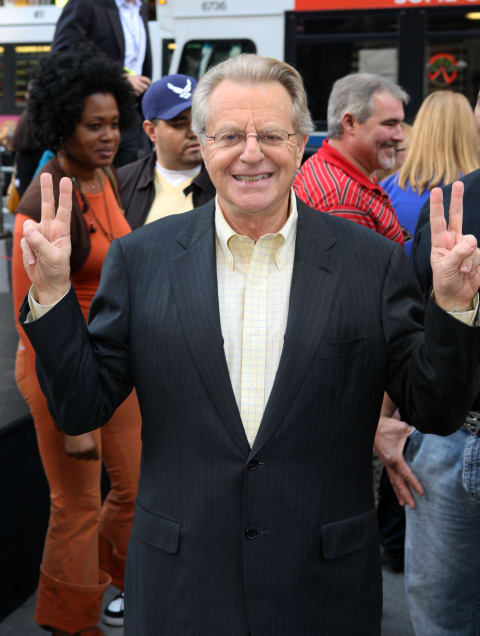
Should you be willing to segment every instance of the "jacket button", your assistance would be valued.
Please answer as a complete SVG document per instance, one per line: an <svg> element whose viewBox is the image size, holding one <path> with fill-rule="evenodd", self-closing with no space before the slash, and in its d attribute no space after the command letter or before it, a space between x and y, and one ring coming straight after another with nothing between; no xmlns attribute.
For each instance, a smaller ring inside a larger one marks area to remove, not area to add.
<svg viewBox="0 0 480 636"><path fill-rule="evenodd" d="M256 457L249 462L247 466L248 470L253 471L254 471L258 468L259 462L259 461Z"/></svg>
<svg viewBox="0 0 480 636"><path fill-rule="evenodd" d="M256 529L254 528L249 528L245 530L245 536L248 540L252 540L256 539L258 533Z"/></svg>

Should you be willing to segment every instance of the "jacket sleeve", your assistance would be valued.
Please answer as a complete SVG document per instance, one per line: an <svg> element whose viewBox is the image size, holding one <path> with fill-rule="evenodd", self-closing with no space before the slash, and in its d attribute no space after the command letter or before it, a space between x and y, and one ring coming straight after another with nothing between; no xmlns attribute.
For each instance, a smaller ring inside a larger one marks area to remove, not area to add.
<svg viewBox="0 0 480 636"><path fill-rule="evenodd" d="M90 0L69 0L63 9L57 23L52 44L51 53L55 52L65 50L76 42L88 40L91 26L92 14Z"/></svg>
<svg viewBox="0 0 480 636"><path fill-rule="evenodd" d="M23 257L20 242L23 235L23 223L30 218L17 212L15 220L13 240L12 258L12 280L13 298L14 312L16 320L16 326L20 336L24 340L31 355L35 355L27 338L22 334L22 329L18 321L19 310L31 284L23 264Z"/></svg>
<svg viewBox="0 0 480 636"><path fill-rule="evenodd" d="M60 428L68 434L79 434L98 428L108 421L115 410L131 392L133 385L129 367L129 318L130 312L128 278L119 241L115 241L108 252L103 268L99 288L91 306L88 330L84 320L73 289L44 316L33 322L25 323L29 308L25 300L20 313L20 321L37 354L37 373L43 391L47 398L49 409Z"/></svg>
<svg viewBox="0 0 480 636"><path fill-rule="evenodd" d="M385 277L383 291L383 331L388 350L388 369L387 392L391 398L400 408L406 420L422 432L448 436L460 427L479 390L480 384L480 328L466 325L439 308L432 299L428 299L423 321L423 300L402 250L394 249ZM422 327L424 321L424 333Z"/></svg>

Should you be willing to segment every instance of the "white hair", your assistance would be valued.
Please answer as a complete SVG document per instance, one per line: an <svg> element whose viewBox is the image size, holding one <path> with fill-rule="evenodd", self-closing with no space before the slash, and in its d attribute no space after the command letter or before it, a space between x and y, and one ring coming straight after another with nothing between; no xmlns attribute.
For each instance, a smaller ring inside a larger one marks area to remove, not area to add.
<svg viewBox="0 0 480 636"><path fill-rule="evenodd" d="M208 100L213 91L222 81L227 80L240 84L257 84L269 82L278 82L286 89L292 100L292 116L294 129L299 137L303 137L311 133L314 129L310 113L308 109L306 94L301 76L293 67L286 63L273 58L264 57L254 54L242 54L236 57L226 60L211 68L200 80L193 94L192 101L192 129L201 140L204 136L209 116L209 107Z"/></svg>

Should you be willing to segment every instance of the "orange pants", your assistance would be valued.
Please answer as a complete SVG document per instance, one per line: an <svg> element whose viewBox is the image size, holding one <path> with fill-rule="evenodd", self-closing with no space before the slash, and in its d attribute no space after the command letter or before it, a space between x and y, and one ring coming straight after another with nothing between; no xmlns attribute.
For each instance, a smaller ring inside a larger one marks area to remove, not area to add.
<svg viewBox="0 0 480 636"><path fill-rule="evenodd" d="M40 454L50 489L50 516L42 560L35 617L36 622L43 626L74 632L93 626L99 621L103 593L111 582L123 590L124 568L129 537L132 525L139 474L141 445L140 431L141 420L136 393L132 393L116 411L107 424L93 432L99 453L105 463L111 482L111 489L102 507L100 489L101 461L79 460L67 456L63 449L62 435L49 413L46 401L37 379L34 360L20 339L15 368L17 384L30 409L34 421Z"/></svg>

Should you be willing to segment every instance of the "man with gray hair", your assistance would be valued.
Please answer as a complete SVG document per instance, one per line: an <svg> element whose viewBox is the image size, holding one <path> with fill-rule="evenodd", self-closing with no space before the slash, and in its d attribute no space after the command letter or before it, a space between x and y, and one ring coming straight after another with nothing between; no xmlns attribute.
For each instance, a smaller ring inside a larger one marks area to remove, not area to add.
<svg viewBox="0 0 480 636"><path fill-rule="evenodd" d="M142 458L138 497L126 568L125 636L379 636L381 624L381 572L371 470L371 451L384 390L388 390L419 430L446 434L459 427L479 386L480 329L463 324L446 311L468 309L480 284L480 256L474 237L461 237L460 191L454 190L450 230L445 227L441 199L432 200L432 256L434 297L429 299L423 331L423 301L401 247L353 223L314 211L296 199L291 188L312 126L301 76L284 61L246 54L212 67L198 84L192 100L192 122L217 198L190 212L163 218L111 243L87 328L69 281L71 182L64 178L56 217L50 175L42 175L42 221L24 223L24 264L33 284L19 318L36 351L39 377L57 424L72 435L101 427L135 385L142 412Z"/></svg>
<svg viewBox="0 0 480 636"><path fill-rule="evenodd" d="M345 76L334 83L328 102L328 136L317 153L307 160L298 174L294 186L296 194L308 205L319 210L340 216L370 228L403 245L404 235L388 196L379 185L375 177L375 171L379 169L389 169L394 166L396 145L403 140L402 122L404 118L403 106L408 100L408 95L397 85L388 79L373 74L359 73Z"/></svg>

